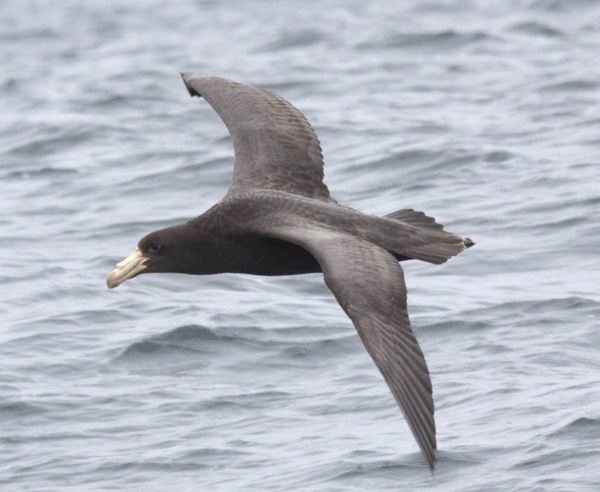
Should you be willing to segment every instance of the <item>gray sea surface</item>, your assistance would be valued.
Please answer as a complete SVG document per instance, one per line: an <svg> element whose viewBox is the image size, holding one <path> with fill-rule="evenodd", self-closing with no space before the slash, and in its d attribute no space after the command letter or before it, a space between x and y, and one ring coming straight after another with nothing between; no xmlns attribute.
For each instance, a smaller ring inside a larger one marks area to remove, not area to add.
<svg viewBox="0 0 600 492"><path fill-rule="evenodd" d="M63 1L22 0L0 2L0 285L0 491L597 491L600 484L600 1L585 0L291 1ZM338 201L374 215L409 207L428 212L453 232L473 238L478 245L441 266L404 262L412 323L432 371L440 461L431 475L391 395L352 326L318 275L271 278L228 274L202 277L166 274L141 276L110 292L104 278L146 232L196 216L224 196L232 171L232 146L224 125L205 101L189 97L178 75L181 69L209 73L273 89L304 111L321 138L326 162L326 181Z"/></svg>

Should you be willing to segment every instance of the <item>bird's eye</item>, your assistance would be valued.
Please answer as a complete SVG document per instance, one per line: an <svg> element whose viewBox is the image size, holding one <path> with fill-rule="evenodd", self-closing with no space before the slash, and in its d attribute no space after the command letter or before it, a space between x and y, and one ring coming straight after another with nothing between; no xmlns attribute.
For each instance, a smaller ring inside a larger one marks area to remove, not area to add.
<svg viewBox="0 0 600 492"><path fill-rule="evenodd" d="M148 251L151 253L158 253L162 250L162 246L160 244L156 243L153 243L149 246Z"/></svg>

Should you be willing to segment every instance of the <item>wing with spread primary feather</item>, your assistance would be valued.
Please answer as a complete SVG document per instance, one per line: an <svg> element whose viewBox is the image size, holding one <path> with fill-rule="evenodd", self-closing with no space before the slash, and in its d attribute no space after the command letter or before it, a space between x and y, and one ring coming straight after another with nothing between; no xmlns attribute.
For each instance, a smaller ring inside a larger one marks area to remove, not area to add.
<svg viewBox="0 0 600 492"><path fill-rule="evenodd" d="M352 236L325 229L313 228L277 227L270 231L267 225L263 233L299 245L311 253L318 260L324 273L325 282L355 326L365 347L379 369L402 411L431 469L436 465L436 441L432 387L428 369L425 359L411 328L407 309L406 288L402 269L393 255L376 245Z"/></svg>
<svg viewBox="0 0 600 492"><path fill-rule="evenodd" d="M235 151L235 162L233 176L228 195L253 189L266 189L277 190L328 201L330 192L323 182L323 158L320 143L313 129L302 113L287 101L273 92L221 78L192 73L182 73L182 78L191 96L202 96L220 116L230 133Z"/></svg>

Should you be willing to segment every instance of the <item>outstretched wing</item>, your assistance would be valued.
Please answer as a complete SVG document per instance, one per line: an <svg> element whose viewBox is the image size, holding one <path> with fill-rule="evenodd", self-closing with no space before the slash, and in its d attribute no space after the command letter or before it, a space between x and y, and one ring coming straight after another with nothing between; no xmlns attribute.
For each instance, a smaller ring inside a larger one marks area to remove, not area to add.
<svg viewBox="0 0 600 492"><path fill-rule="evenodd" d="M323 158L319 141L313 129L301 112L284 99L273 92L217 77L191 73L182 73L183 80L191 96L203 96L223 120L232 138L235 152L235 163L232 182L227 194L233 194L251 189L274 189L322 200L329 200L329 191L323 180Z"/></svg>
<svg viewBox="0 0 600 492"><path fill-rule="evenodd" d="M290 226L272 228L263 224L263 234L297 244L311 253L318 261L324 273L325 282L355 326L366 348L383 376L401 409L431 469L436 465L436 439L431 381L425 359L411 328L407 309L406 290L402 268L391 254L376 245L345 234L314 228L297 228Z"/></svg>

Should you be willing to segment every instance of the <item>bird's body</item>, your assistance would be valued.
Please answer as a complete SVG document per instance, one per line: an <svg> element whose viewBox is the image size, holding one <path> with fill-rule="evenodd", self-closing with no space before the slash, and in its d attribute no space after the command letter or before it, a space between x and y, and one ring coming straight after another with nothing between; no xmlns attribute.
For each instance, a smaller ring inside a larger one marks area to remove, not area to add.
<svg viewBox="0 0 600 492"><path fill-rule="evenodd" d="M197 274L237 273L260 275L290 275L323 272L325 281L346 313L352 320L366 348L378 367L403 412L432 470L436 459L435 425L431 383L425 360L411 329L408 317L403 272L398 260L417 259L433 263L442 263L472 245L471 241L447 232L432 218L411 209L402 209L383 217L370 216L339 204L330 197L328 188L323 182L323 161L319 142L309 123L297 109L274 93L220 78L183 73L184 81L191 95L203 96L221 116L232 136L236 157L232 183L225 197L202 215L185 223L150 233L141 240L133 254L118 264L106 281L111 288L141 273L166 272Z"/></svg>

